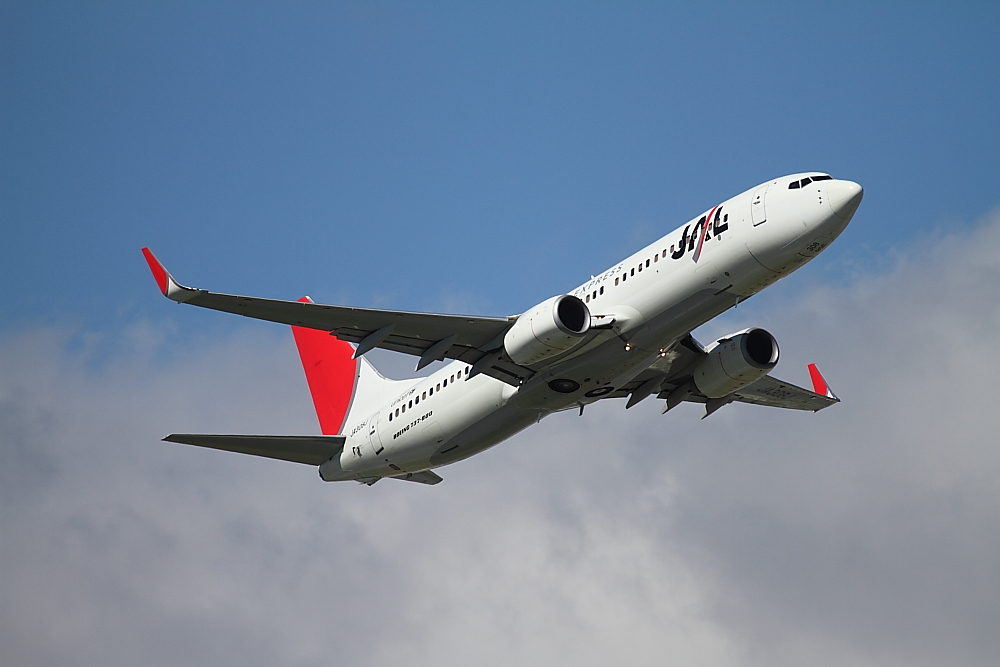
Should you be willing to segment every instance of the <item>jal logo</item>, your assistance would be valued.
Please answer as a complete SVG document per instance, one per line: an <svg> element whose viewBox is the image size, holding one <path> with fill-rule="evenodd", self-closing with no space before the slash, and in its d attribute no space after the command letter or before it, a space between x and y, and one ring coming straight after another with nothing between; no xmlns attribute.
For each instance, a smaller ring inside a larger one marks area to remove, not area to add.
<svg viewBox="0 0 1000 667"><path fill-rule="evenodd" d="M685 226L680 240L675 244L671 245L671 257L676 260L680 259L688 252L693 252L693 259L696 263L700 258L706 241L716 238L721 239L722 233L728 230L728 214L723 214L723 206L716 206L708 214L701 217L691 230L691 225Z"/></svg>

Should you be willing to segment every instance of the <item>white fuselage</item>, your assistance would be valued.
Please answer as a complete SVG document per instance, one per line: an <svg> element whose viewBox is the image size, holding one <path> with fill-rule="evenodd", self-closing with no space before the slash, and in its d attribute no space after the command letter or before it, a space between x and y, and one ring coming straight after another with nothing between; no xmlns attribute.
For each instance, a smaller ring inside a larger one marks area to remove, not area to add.
<svg viewBox="0 0 1000 667"><path fill-rule="evenodd" d="M827 247L845 229L860 199L861 187L852 182L826 178L792 190L789 183L818 174L810 172L772 180L721 203L570 292L585 301L596 321L615 321L583 344L532 368L536 374L517 388L481 373L468 379L470 365L460 362L449 363L429 376L416 380L379 410L345 426L348 439L341 456L320 467L320 473L327 481L388 476L442 466L475 454L498 443L550 413L597 401L607 392L628 383L689 332L801 266ZM548 383L559 378L580 384L580 390L567 394L553 390Z"/></svg>

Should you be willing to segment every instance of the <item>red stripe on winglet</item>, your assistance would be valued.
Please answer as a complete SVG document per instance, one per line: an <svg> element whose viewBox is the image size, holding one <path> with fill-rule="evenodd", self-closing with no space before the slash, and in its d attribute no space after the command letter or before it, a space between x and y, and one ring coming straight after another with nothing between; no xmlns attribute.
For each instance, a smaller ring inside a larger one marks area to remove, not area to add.
<svg viewBox="0 0 1000 667"><path fill-rule="evenodd" d="M350 343L338 339L324 331L304 327L291 326L323 435L335 435L341 432L353 396L360 360L353 359L354 348ZM311 302L306 296L298 301Z"/></svg>
<svg viewBox="0 0 1000 667"><path fill-rule="evenodd" d="M159 262L147 246L142 251L142 252L157 283L162 293L166 296L168 287L168 275L165 269Z"/></svg>
<svg viewBox="0 0 1000 667"><path fill-rule="evenodd" d="M815 393L826 396L829 396L829 388L825 380L815 364L813 363L808 365L808 368L814 389Z"/></svg>

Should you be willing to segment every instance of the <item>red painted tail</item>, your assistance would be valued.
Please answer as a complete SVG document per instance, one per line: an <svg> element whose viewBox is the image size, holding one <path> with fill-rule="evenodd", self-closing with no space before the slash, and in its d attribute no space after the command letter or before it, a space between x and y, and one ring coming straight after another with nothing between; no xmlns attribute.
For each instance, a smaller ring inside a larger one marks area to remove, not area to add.
<svg viewBox="0 0 1000 667"><path fill-rule="evenodd" d="M320 424L323 435L335 435L341 433L358 383L360 360L353 358L354 348L350 343L338 339L327 332L303 327L291 326ZM298 301L312 302L307 296Z"/></svg>

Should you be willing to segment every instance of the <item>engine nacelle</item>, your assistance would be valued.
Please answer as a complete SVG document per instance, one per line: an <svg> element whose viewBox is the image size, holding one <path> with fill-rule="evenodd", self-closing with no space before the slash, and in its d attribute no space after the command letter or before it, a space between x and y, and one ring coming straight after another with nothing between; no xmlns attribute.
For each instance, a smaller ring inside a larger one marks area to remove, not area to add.
<svg viewBox="0 0 1000 667"><path fill-rule="evenodd" d="M721 398L754 382L774 368L778 361L779 353L777 342L769 332L758 328L751 328L720 339L709 351L706 356L696 367L694 373L694 382L699 391L709 398Z"/></svg>
<svg viewBox="0 0 1000 667"><path fill-rule="evenodd" d="M504 337L504 347L507 353L514 362L520 365L531 365L564 352L580 343L590 327L591 317L589 309L581 299L571 295L564 295L551 298L530 309L521 315Z"/></svg>

